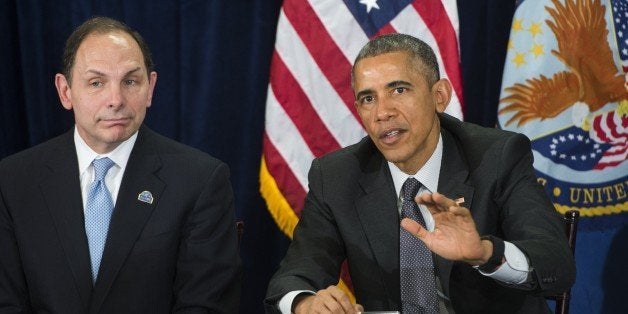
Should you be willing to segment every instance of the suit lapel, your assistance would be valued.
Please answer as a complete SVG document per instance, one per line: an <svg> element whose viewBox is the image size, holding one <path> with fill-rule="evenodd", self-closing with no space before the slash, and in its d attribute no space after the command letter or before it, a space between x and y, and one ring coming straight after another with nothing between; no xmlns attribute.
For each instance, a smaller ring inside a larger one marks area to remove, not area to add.
<svg viewBox="0 0 628 314"><path fill-rule="evenodd" d="M377 151L365 166L364 173L359 182L365 194L355 200L355 207L361 224L379 267L380 277L390 300L399 300L398 281L386 281L385 278L392 278L385 273L399 273L399 231L399 217L393 182L385 160Z"/></svg>
<svg viewBox="0 0 628 314"><path fill-rule="evenodd" d="M441 131L443 142L443 153L439 177L438 192L452 199L464 199L463 206L470 208L472 203L474 188L465 183L468 177L469 173L467 166L462 153L459 148L453 136L445 129L441 127ZM453 263L435 254L434 253L436 263L440 278L445 294L449 296L449 281L451 269Z"/></svg>
<svg viewBox="0 0 628 314"><path fill-rule="evenodd" d="M166 185L156 175L157 170L162 166L157 154L150 154L151 148L148 130L141 128L137 141L128 161L121 185L114 212L111 221L106 246L104 251L97 281L95 285L89 312L98 312L104 301L106 296L126 258L130 252L159 200ZM138 200L138 195L144 191L149 191L154 199L152 204Z"/></svg>
<svg viewBox="0 0 628 314"><path fill-rule="evenodd" d="M85 309L90 299L92 287L91 268L84 224L84 219L77 159L76 152L73 141L73 132L68 132L61 139L61 143L56 151L51 153L46 163L50 171L49 175L42 179L40 187L57 232L77 289Z"/></svg>

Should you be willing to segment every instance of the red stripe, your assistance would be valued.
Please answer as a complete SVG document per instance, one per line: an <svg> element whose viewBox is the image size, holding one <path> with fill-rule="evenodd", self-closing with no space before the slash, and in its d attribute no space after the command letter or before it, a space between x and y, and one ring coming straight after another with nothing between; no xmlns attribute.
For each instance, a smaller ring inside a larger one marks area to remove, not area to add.
<svg viewBox="0 0 628 314"><path fill-rule="evenodd" d="M608 161L614 157L621 156L625 154L627 149L628 151L628 146L622 146L614 146L605 152L603 156L598 163L593 169L602 169L606 167L615 166L625 161L625 159L620 159Z"/></svg>
<svg viewBox="0 0 628 314"><path fill-rule="evenodd" d="M612 142L617 142L620 138L625 137L625 135L618 133L618 127L614 120L615 116L615 112L610 112L605 114L606 116L606 125L610 131L610 133L613 137L615 140Z"/></svg>
<svg viewBox="0 0 628 314"><path fill-rule="evenodd" d="M381 28L379 30L375 35L371 37L371 39L384 35L393 33L397 33L397 32L392 26L389 22L388 24L387 24Z"/></svg>
<svg viewBox="0 0 628 314"><path fill-rule="evenodd" d="M314 155L318 157L331 151L339 149L341 146L330 133L318 114L315 110L299 84L276 51L272 55L272 66L270 76L270 82L274 95L295 125L308 146Z"/></svg>
<svg viewBox="0 0 628 314"><path fill-rule="evenodd" d="M611 140L607 136L607 135L601 125L602 123L602 116L598 116L594 118L592 127L599 139L608 144Z"/></svg>
<svg viewBox="0 0 628 314"><path fill-rule="evenodd" d="M354 105L354 95L351 89L350 74L352 60L347 60L342 51L336 44L311 6L306 2L286 1L283 5L283 9L286 16L311 54L314 60L347 107L358 121L361 121Z"/></svg>
<svg viewBox="0 0 628 314"><path fill-rule="evenodd" d="M294 211L299 218L304 204L306 193L299 182L290 169L288 165L276 148L268 138L267 132L264 132L263 139L263 153L269 173L274 179L283 195Z"/></svg>
<svg viewBox="0 0 628 314"><path fill-rule="evenodd" d="M438 0L423 0L419 1L414 1L412 4L427 26L435 38L439 48L445 69L444 69L460 101L462 109L464 109L460 68L458 50L457 37L448 15L443 6L442 2Z"/></svg>

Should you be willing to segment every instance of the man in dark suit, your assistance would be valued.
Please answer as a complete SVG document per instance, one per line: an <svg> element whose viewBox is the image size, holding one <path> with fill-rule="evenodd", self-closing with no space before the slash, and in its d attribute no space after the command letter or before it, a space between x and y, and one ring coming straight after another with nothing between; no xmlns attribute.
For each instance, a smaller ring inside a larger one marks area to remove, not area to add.
<svg viewBox="0 0 628 314"><path fill-rule="evenodd" d="M267 312L298 313L353 313L360 311L400 310L404 313L541 313L550 311L542 295L570 287L574 280L575 264L564 234L564 225L535 177L529 140L521 135L462 122L443 113L451 97L451 86L447 80L440 79L436 58L429 45L408 35L394 34L375 38L360 51L352 70L356 107L369 136L356 144L314 160L309 173L309 192L289 250L269 285L266 302ZM346 258L357 303L353 305L346 293L336 286L341 265Z"/></svg>
<svg viewBox="0 0 628 314"><path fill-rule="evenodd" d="M60 136L3 160L0 164L0 312L101 313L237 313L240 293L240 262L238 257L233 198L227 166L215 158L154 133L142 124L147 109L150 105L157 77L148 48L139 34L120 22L107 18L93 18L78 27L68 39L64 53L64 73L56 75L55 82L62 105L75 113L75 128Z"/></svg>

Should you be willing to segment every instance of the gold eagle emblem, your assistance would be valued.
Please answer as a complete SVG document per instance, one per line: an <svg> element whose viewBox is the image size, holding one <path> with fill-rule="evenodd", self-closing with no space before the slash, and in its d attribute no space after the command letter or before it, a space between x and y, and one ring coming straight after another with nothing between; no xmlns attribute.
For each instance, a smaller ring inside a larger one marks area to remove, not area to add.
<svg viewBox="0 0 628 314"><path fill-rule="evenodd" d="M523 83L517 83L504 89L506 96L500 100L505 106L497 112L501 114L514 112L513 116L506 122L506 126L514 122L520 127L535 119L553 118L576 103L582 103L587 106L590 113L597 111L607 103L618 102L628 99L628 91L625 87L624 75L618 71L614 62L611 48L607 40L608 31L605 16L605 7L597 0L566 0L564 5L557 0L551 0L555 8L545 7L553 20L544 20L554 34L558 44L557 49L550 52L566 66L568 70L555 73L551 78L542 75L527 80Z"/></svg>

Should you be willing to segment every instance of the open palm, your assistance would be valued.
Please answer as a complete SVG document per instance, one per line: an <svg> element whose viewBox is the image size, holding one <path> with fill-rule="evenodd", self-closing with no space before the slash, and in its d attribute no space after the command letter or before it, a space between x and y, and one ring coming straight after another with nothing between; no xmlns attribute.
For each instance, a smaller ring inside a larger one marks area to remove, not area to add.
<svg viewBox="0 0 628 314"><path fill-rule="evenodd" d="M463 261L475 265L483 264L491 254L481 240L470 212L467 208L460 206L452 200L439 193L425 193L415 198L418 204L425 205L431 213L434 219L435 227L434 231L430 232L413 220L404 217L401 223L402 227L415 236L424 242L431 251L448 260ZM492 251L492 247L488 249Z"/></svg>

